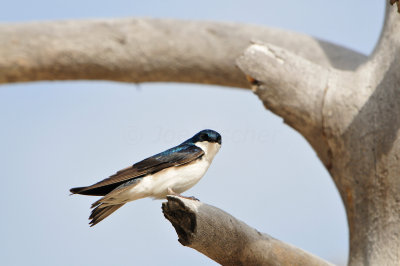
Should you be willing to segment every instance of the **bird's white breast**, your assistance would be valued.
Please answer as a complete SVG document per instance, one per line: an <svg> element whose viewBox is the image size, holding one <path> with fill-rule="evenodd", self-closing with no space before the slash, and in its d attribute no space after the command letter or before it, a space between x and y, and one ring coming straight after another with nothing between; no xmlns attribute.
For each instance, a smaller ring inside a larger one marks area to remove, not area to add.
<svg viewBox="0 0 400 266"><path fill-rule="evenodd" d="M194 144L206 152L202 157L190 163L180 166L173 167L162 170L152 175L144 177L141 182L129 191L130 196L130 200L146 197L152 197L157 199L166 197L168 188L170 188L177 193L181 193L189 189L193 186L203 177L220 147L219 143L199 142Z"/></svg>

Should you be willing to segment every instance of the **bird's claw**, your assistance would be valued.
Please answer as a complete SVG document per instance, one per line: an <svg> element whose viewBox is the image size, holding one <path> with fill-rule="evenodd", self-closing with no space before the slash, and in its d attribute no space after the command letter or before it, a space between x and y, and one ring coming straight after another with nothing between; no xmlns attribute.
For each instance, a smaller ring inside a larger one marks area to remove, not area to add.
<svg viewBox="0 0 400 266"><path fill-rule="evenodd" d="M180 194L177 193L170 188L168 188L167 191L167 195L172 195L187 199L196 201L200 201L199 199L193 196L187 197L189 196L184 196Z"/></svg>
<svg viewBox="0 0 400 266"><path fill-rule="evenodd" d="M197 201L201 201L199 199L193 196L185 197L187 196L181 196L181 197L192 200Z"/></svg>

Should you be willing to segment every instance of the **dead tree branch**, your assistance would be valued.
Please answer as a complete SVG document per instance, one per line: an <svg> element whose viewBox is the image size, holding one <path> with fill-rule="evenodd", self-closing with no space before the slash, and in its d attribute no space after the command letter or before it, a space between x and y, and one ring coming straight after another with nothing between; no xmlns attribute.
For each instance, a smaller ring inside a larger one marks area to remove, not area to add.
<svg viewBox="0 0 400 266"><path fill-rule="evenodd" d="M91 20L25 23L17 24L0 24L0 83L23 82L45 80L109 80L135 83L161 81L188 82L248 88L248 84L242 73L235 65L235 60L249 44L252 39L275 44L288 49L316 63L326 66L333 65L340 68L354 69L367 58L363 55L345 48L312 38L306 35L258 26L232 23L170 20L165 19L131 19Z"/></svg>
<svg viewBox="0 0 400 266"><path fill-rule="evenodd" d="M174 226L179 238L179 241L182 245L190 247L202 253L217 262L223 265L303 265L312 266L333 265L317 257L291 245L284 243L265 234L261 233L225 212L215 207L196 201L190 200L175 196L168 196L168 201L162 204L162 208L165 216Z"/></svg>

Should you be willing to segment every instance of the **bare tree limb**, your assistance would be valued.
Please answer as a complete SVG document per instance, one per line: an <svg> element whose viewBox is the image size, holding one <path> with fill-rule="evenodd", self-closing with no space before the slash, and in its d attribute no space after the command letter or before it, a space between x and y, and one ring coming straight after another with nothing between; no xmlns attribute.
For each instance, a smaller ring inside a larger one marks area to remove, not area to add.
<svg viewBox="0 0 400 266"><path fill-rule="evenodd" d="M325 143L325 139L322 133L323 121L322 111L329 78L335 70L318 65L308 60L289 51L271 44L256 43L250 46L237 61L239 67L250 79L253 84L252 88L255 93L263 102L265 107L283 118L285 122L297 130L305 136L316 150L327 167L330 164L328 148Z"/></svg>
<svg viewBox="0 0 400 266"><path fill-rule="evenodd" d="M366 57L351 50L301 34L258 26L232 23L170 20L166 19L146 19L124 19L36 22L16 24L0 24L0 83L35 81L42 80L67 80L90 79L135 82L168 81L202 83L248 88L248 84L240 70L235 67L235 60L249 44L251 40L258 40L281 46L317 64L345 69L354 69L365 61Z"/></svg>
<svg viewBox="0 0 400 266"><path fill-rule="evenodd" d="M202 253L217 262L223 265L306 265L310 266L315 265L333 265L313 255L291 245L284 243L265 234L261 233L225 212L215 207L199 202L175 196L167 196L168 201L162 204L162 208L165 216L174 226L179 237L179 241L182 245L190 247Z"/></svg>
<svg viewBox="0 0 400 266"><path fill-rule="evenodd" d="M263 99L267 108L285 118L285 120L298 129L302 129L302 127L313 125L320 125L322 120L321 108L328 77L329 70L309 61L286 50L270 44L263 44L259 43L249 47L237 61L239 66L246 74L254 79L253 91Z"/></svg>

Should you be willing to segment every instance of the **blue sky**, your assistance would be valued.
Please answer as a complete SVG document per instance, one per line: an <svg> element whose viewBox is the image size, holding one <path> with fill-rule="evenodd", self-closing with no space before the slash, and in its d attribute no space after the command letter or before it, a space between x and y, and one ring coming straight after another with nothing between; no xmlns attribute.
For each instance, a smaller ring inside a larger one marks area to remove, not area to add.
<svg viewBox="0 0 400 266"><path fill-rule="evenodd" d="M87 224L93 197L69 196L69 187L92 184L135 162L179 143L206 127L221 132L223 145L213 164L201 182L186 193L221 208L260 230L341 265L346 262L348 251L348 231L342 202L328 174L307 142L296 132L284 124L282 119L265 110L258 98L249 91L191 84L158 83L137 85L108 82L75 81L71 82L41 82L0 86L0 158L2 171L0 200L3 204L0 226L0 265L215 265L212 261L193 250L180 245L173 227L164 218L161 212L161 201L146 199L128 204L92 229ZM15 1L3 2L0 14L0 20L4 22L90 18L157 17L246 22L287 29L305 33L369 54L377 41L383 21L384 6L382 1L298 1L125 1L121 0L109 1Z"/></svg>

